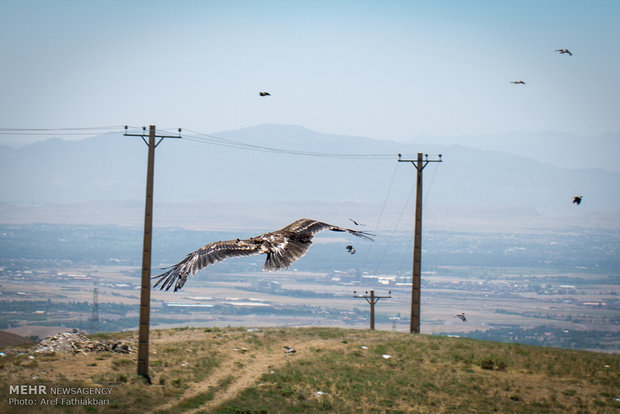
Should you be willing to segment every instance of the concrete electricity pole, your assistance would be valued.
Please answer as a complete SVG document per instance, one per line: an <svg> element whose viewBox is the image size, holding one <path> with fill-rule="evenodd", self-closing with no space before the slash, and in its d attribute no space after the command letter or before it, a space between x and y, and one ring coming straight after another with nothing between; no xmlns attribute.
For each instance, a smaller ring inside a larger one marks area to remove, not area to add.
<svg viewBox="0 0 620 414"><path fill-rule="evenodd" d="M401 154L399 154L398 162L411 162L417 170L415 224L414 247L413 259L412 282L412 295L410 325L410 333L420 333L420 314L421 270L422 218L422 171L429 162L442 162L440 153L437 160L428 160L428 153L423 160L423 153L417 153L417 160L411 160L401 159Z"/></svg>
<svg viewBox="0 0 620 414"><path fill-rule="evenodd" d="M391 292L392 291L388 292L388 296L377 296L374 294L374 290L370 290L370 297L367 290L364 295L357 295L356 291L353 292L355 298L364 298L370 305L370 329L373 330L375 329L375 304L382 298L391 298Z"/></svg>
<svg viewBox="0 0 620 414"><path fill-rule="evenodd" d="M140 309L137 374L144 377L149 384L151 383L150 377L148 373L148 358L150 311L151 262L152 232L153 195L154 173L154 164L155 150L164 138L181 138L181 130L179 127L177 136L157 135L155 126L150 124L148 138L148 143L145 138L146 128L143 126L141 134L131 134L127 132L128 127L125 125L125 132L124 136L139 136L148 145L148 155L144 230L141 284ZM160 138L157 142L155 138Z"/></svg>

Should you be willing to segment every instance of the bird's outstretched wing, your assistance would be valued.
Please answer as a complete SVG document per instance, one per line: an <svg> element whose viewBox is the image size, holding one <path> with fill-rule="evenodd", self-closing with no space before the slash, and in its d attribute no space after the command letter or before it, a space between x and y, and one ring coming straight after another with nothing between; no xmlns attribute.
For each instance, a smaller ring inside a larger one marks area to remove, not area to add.
<svg viewBox="0 0 620 414"><path fill-rule="evenodd" d="M160 289L168 291L173 284L175 292L181 288L185 283L189 275L196 273L208 265L221 261L229 257L235 257L248 256L262 253L261 248L261 244L256 242L255 238L245 240L239 240L219 241L210 243L199 249L189 254L180 262L166 269L167 270L163 273L153 278L158 280L153 287L157 287L161 283Z"/></svg>
<svg viewBox="0 0 620 414"><path fill-rule="evenodd" d="M290 231L298 234L311 236L323 230L329 230L339 232L346 232L373 242L372 236L374 235L368 232L349 229L310 219L303 218L296 221L281 230L282 232Z"/></svg>

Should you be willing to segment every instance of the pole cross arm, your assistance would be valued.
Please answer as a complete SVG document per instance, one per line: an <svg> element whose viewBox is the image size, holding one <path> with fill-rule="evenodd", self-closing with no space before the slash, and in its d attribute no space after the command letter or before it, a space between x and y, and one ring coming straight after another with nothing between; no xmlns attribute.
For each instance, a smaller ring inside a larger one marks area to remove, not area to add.
<svg viewBox="0 0 620 414"><path fill-rule="evenodd" d="M365 295L357 295L355 290L354 293L354 298L362 298L366 299L368 303L374 303L378 302L379 299L386 298L391 298L391 290L390 293L389 291L387 296L373 295L368 295L368 292L365 293ZM375 291L370 291L373 292Z"/></svg>
<svg viewBox="0 0 620 414"><path fill-rule="evenodd" d="M442 159L442 154L438 154L438 159L433 160L429 160L428 158L428 154L424 154L424 158L422 160L421 153L418 153L418 158L414 160L415 159L402 159L402 154L398 153L398 162L410 162L420 171L424 169L428 163L433 162L443 162Z"/></svg>
<svg viewBox="0 0 620 414"><path fill-rule="evenodd" d="M125 131L124 136L132 136L141 137L145 144L149 145L145 137L149 135L146 131L146 127L142 127L142 133L129 133L128 130L129 127L126 125L124 126ZM163 140L165 138L181 139L182 137L181 135L182 129L178 127L178 135L167 135L155 134L154 137L160 139L154 144L155 149Z"/></svg>

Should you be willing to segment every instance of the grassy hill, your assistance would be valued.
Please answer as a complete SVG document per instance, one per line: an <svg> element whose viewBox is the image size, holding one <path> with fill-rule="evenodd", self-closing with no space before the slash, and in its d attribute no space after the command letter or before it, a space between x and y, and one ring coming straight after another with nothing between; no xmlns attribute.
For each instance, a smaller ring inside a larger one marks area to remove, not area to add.
<svg viewBox="0 0 620 414"><path fill-rule="evenodd" d="M257 330L241 328L177 328L152 331L150 346L150 372L153 384L149 385L136 375L136 354L91 353L87 354L34 354L12 355L0 359L0 368L2 412L115 412L132 413L155 412L168 413L191 412L218 413L286 413L341 412L345 413L470 412L515 412L522 413L567 412L618 412L620 408L620 355L480 341L466 339L376 331L327 328L268 328ZM41 398L63 397L48 394L55 387L110 389L110 395L64 396L108 400L100 405L75 405L51 406L41 405ZM9 385L47 385L48 395L10 395ZM7 406L10 397L35 399L33 407ZM136 332L100 335L96 339L106 338L136 340ZM298 352L285 354L285 345L294 348Z"/></svg>
<svg viewBox="0 0 620 414"><path fill-rule="evenodd" d="M11 345L16 345L29 344L34 342L32 339L28 338L4 331L0 331L0 347Z"/></svg>

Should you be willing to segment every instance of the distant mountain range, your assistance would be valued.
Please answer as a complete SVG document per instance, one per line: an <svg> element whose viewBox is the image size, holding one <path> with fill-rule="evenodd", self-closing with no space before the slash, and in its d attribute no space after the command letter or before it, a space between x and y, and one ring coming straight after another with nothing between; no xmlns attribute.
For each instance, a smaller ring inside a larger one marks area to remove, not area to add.
<svg viewBox="0 0 620 414"><path fill-rule="evenodd" d="M415 185L415 169L408 163L397 163L397 153L411 159L419 152L428 153L432 159L441 152L444 162L429 164L424 171L425 207L436 211L496 213L522 211L526 216L620 213L620 171L613 168L620 138L611 136L601 138L587 147L588 153L583 153L584 142L567 140L565 135L531 136L520 143L517 136L509 136L502 142L491 142L489 138L439 138L407 143L325 134L297 126L270 124L210 134L215 137L260 147L250 150L212 144L213 138L187 133L188 139L163 141L156 151L155 202L164 205L177 205L207 202L235 206L240 202L250 210L254 204L270 205L263 213L267 215L274 205L303 203L310 210L322 204L343 205L399 205L401 210ZM141 202L144 198L147 148L140 138L114 135L102 135L79 141L67 141L55 138L18 148L0 147L0 173L3 179L0 198L5 212L18 205L29 208L35 205L67 205L73 203ZM291 151L318 152L332 154L393 154L393 157L377 159L295 155ZM578 207L570 203L574 195L584 195L583 204ZM556 148L546 163L543 152ZM291 150L282 152L266 151L264 147ZM575 166L562 169L556 165ZM338 212L346 218L347 211Z"/></svg>
<svg viewBox="0 0 620 414"><path fill-rule="evenodd" d="M420 137L415 141L422 142L431 142L438 145L460 145L472 148L490 151L498 151L533 159L542 163L548 163L561 168L574 169L588 169L597 168L620 172L620 134L609 133L591 137L584 137L566 133L555 132L523 133L514 132L509 134L495 135L449 137Z"/></svg>

